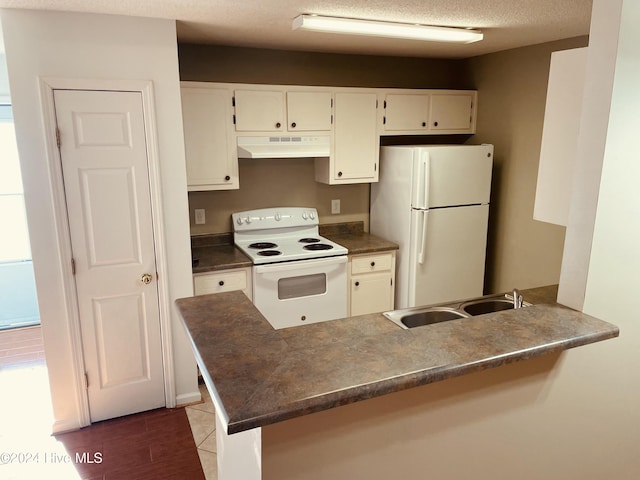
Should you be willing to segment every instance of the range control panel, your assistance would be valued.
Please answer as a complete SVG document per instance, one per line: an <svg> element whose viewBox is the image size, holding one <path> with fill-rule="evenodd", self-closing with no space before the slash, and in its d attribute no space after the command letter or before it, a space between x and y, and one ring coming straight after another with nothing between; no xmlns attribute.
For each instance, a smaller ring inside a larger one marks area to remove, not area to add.
<svg viewBox="0 0 640 480"><path fill-rule="evenodd" d="M257 230L303 227L307 226L318 225L318 216L316 208L298 207L283 207L281 208L272 208L262 209L233 213L232 216L233 227L235 232L241 232Z"/></svg>

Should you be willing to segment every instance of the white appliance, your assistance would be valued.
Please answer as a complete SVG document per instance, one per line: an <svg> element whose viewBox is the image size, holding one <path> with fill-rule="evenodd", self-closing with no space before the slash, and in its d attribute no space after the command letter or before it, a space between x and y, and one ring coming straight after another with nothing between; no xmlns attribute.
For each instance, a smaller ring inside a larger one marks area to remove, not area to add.
<svg viewBox="0 0 640 480"><path fill-rule="evenodd" d="M265 158L269 159L278 158L328 157L330 154L330 136L268 136L264 137L237 137L237 149L239 158Z"/></svg>
<svg viewBox="0 0 640 480"><path fill-rule="evenodd" d="M371 201L370 232L399 244L396 281L396 308L407 308L481 296L483 291L493 152L493 145L440 145L436 146L390 146L381 148L379 182L371 185Z"/></svg>
<svg viewBox="0 0 640 480"><path fill-rule="evenodd" d="M283 207L232 213L235 245L250 257L253 263L253 303L276 330L277 329L347 317L347 249L319 235L317 210L313 208Z"/></svg>

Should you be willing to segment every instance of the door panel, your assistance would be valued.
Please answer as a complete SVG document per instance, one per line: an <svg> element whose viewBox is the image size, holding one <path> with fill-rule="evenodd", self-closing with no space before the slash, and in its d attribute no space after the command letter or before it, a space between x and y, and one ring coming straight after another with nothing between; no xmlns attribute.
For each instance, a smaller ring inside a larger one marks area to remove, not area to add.
<svg viewBox="0 0 640 480"><path fill-rule="evenodd" d="M453 130L467 131L471 129L473 120L472 107L474 92L462 92L464 93L446 94L433 93L431 101L431 107L430 118L432 131Z"/></svg>
<svg viewBox="0 0 640 480"><path fill-rule="evenodd" d="M376 119L376 110L377 96L373 93L335 93L335 131L334 143L335 169L334 180L369 179L377 182L378 143L376 139L377 128Z"/></svg>
<svg viewBox="0 0 640 480"><path fill-rule="evenodd" d="M410 251L409 306L417 306L459 300L483 295L485 259L487 237L488 205L446 208L425 211L412 211L412 247Z"/></svg>
<svg viewBox="0 0 640 480"><path fill-rule="evenodd" d="M290 132L303 131L328 131L331 129L332 105L332 96L331 92L299 92L287 92L287 110L288 128Z"/></svg>
<svg viewBox="0 0 640 480"><path fill-rule="evenodd" d="M429 106L430 98L430 94L388 94L385 98L385 116L384 131L398 131L427 130L428 126Z"/></svg>
<svg viewBox="0 0 640 480"><path fill-rule="evenodd" d="M392 299L393 297L390 273L382 273L359 275L351 279L351 315L353 316L386 311L392 309Z"/></svg>
<svg viewBox="0 0 640 480"><path fill-rule="evenodd" d="M94 306L96 326L96 339L100 370L100 384L102 388L119 386L134 381L143 381L149 379L148 349L146 344L144 331L148 328L148 319L144 310L144 300L143 295L124 295L101 299L94 299Z"/></svg>
<svg viewBox="0 0 640 480"><path fill-rule="evenodd" d="M57 90L54 94L57 122L61 140L60 150L72 248L76 269L75 277L85 366L88 379L88 397L92 422L164 406L165 401L158 299L152 217L142 99L141 94L133 92L83 91ZM143 274L150 274L151 282L142 282Z"/></svg>
<svg viewBox="0 0 640 480"><path fill-rule="evenodd" d="M284 131L285 127L284 93L280 91L265 91L235 90L236 131L241 132L251 131L262 132L269 132Z"/></svg>
<svg viewBox="0 0 640 480"><path fill-rule="evenodd" d="M88 268L100 266L131 263L140 264L140 233L138 227L139 217L135 200L135 187L133 183L133 172L130 168L122 169L82 169L78 170L82 191L82 201L84 205L84 217L85 234L88 251ZM120 194L112 197L110 202L105 202L104 198L110 198L112 191ZM107 223L102 220L110 216L112 220Z"/></svg>

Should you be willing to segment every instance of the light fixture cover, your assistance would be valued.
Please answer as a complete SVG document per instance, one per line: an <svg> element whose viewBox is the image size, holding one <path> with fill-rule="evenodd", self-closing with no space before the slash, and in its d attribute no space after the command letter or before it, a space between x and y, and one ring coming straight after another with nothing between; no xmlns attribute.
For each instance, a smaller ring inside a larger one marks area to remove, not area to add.
<svg viewBox="0 0 640 480"><path fill-rule="evenodd" d="M357 35L388 37L430 41L468 43L476 42L483 39L483 33L477 30L449 27L433 26L376 21L312 15L300 15L293 20L292 29L300 29Z"/></svg>

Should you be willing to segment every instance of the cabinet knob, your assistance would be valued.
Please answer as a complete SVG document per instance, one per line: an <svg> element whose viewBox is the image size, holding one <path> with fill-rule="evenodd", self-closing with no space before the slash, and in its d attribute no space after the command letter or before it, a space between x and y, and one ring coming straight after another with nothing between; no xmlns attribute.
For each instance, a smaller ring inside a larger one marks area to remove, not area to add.
<svg viewBox="0 0 640 480"><path fill-rule="evenodd" d="M219 286L224 286L225 282L222 280L219 281Z"/></svg>
<svg viewBox="0 0 640 480"><path fill-rule="evenodd" d="M360 282L358 281L356 281L355 284L356 287L360 285Z"/></svg>
<svg viewBox="0 0 640 480"><path fill-rule="evenodd" d="M434 123L435 128L436 127L438 126L438 122L436 120Z"/></svg>
<svg viewBox="0 0 640 480"><path fill-rule="evenodd" d="M280 128L281 127L281 123L279 122L278 121L275 125L276 128Z"/></svg>
<svg viewBox="0 0 640 480"><path fill-rule="evenodd" d="M422 122L422 127L426 127L426 122Z"/></svg>
<svg viewBox="0 0 640 480"><path fill-rule="evenodd" d="M294 122L292 122L291 125L292 128L295 128L296 127L296 123Z"/></svg>
<svg viewBox="0 0 640 480"><path fill-rule="evenodd" d="M306 320L306 316L304 315L302 316L301 317L301 321L305 321Z"/></svg>
<svg viewBox="0 0 640 480"><path fill-rule="evenodd" d="M370 263L371 267L375 267L375 261L373 261Z"/></svg>
<svg viewBox="0 0 640 480"><path fill-rule="evenodd" d="M232 178L228 175L224 177L226 182L227 181L228 181Z"/></svg>
<svg viewBox="0 0 640 480"><path fill-rule="evenodd" d="M341 177L343 175L342 171L339 171L338 173L338 177Z"/></svg>

